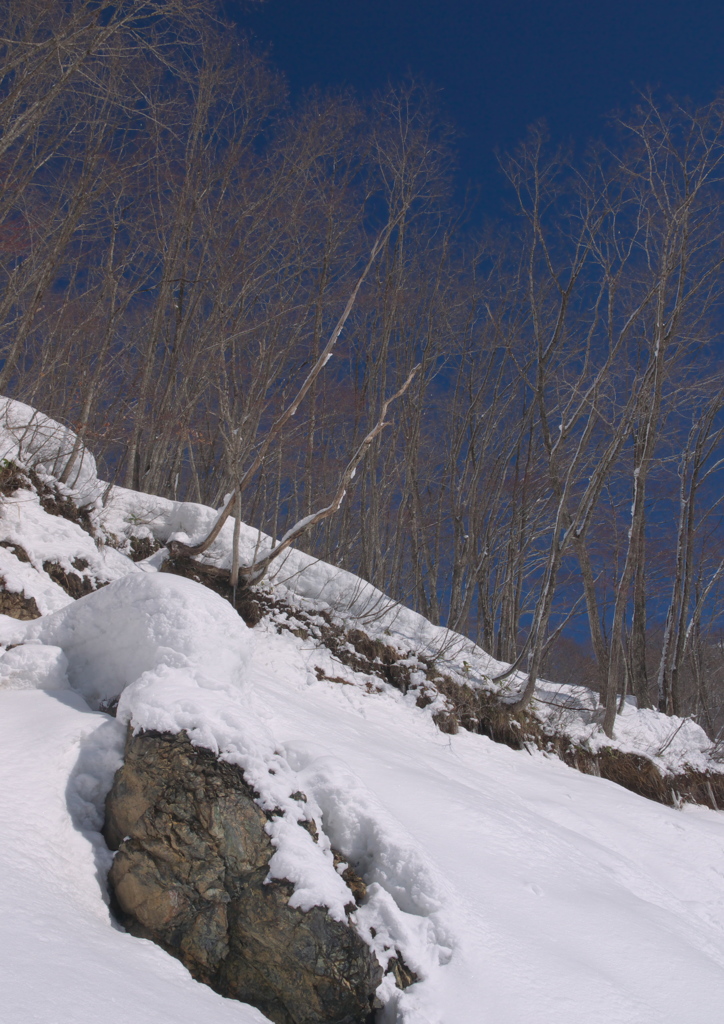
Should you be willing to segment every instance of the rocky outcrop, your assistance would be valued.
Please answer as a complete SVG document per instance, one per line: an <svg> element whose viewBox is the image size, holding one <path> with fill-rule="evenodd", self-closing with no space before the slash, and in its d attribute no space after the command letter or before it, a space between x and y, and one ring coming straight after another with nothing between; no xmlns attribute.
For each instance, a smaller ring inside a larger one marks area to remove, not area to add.
<svg viewBox="0 0 724 1024"><path fill-rule="evenodd" d="M124 766L118 772L107 800L105 835L110 848L117 850L109 877L116 913L129 932L155 941L185 964L194 977L226 996L253 1004L277 1024L358 1024L370 1020L372 1001L383 972L373 954L350 924L333 920L323 907L304 912L288 905L293 886L283 881L265 882L273 849L265 828L268 816L257 804L238 767L219 761L212 752L192 745L184 733L175 735L144 732L128 737Z"/></svg>

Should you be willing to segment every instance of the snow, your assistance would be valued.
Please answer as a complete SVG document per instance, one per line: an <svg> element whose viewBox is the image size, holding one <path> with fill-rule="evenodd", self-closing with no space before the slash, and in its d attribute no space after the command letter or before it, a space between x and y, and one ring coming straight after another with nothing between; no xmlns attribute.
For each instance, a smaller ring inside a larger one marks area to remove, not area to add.
<svg viewBox="0 0 724 1024"><path fill-rule="evenodd" d="M0 506L0 532L4 546L0 548L0 574L6 590L34 599L41 615L54 612L72 603L72 597L43 569L46 563L56 563L67 573L78 572L88 575L95 585L101 585L138 570L137 566L125 555L104 543L104 535L92 536L77 523L47 512L34 488L29 483L11 495L3 497ZM49 481L61 495L69 497L80 507L86 505L98 515L102 509L99 497L108 486L97 479L95 459L83 448L71 477L73 487L61 485L53 474L59 475L72 451L75 435L67 428L21 403L0 398L0 458L14 462L21 468L34 470L42 481Z"/></svg>
<svg viewBox="0 0 724 1024"><path fill-rule="evenodd" d="M638 709L634 697L627 697L621 712L616 719L614 740L609 739L601 730L602 712L596 706L595 694L583 687L557 685L549 682L541 682L537 688L537 715L551 730L565 734L575 743L595 753L606 747L612 746L621 751L642 755L653 761L663 774L691 770L705 772L722 772L722 766L711 758L712 743L702 728L691 719L664 715L652 709Z"/></svg>
<svg viewBox="0 0 724 1024"><path fill-rule="evenodd" d="M137 689L148 688L157 673L165 679L176 670L183 679L205 688L234 688L242 676L248 630L228 603L204 588L186 579L165 574L134 573L52 614L30 622L26 628L26 639L62 647L68 659L71 684L90 703L97 706L100 701L118 696L128 684L135 682ZM157 728L144 718L138 725L145 728Z"/></svg>
<svg viewBox="0 0 724 1024"><path fill-rule="evenodd" d="M20 690L25 689L62 690L69 689L68 670L68 661L60 646L24 644L6 652L0 660L0 690Z"/></svg>
<svg viewBox="0 0 724 1024"><path fill-rule="evenodd" d="M126 577L46 618L19 626L45 642L16 647L0 658L0 679L24 679L24 689L0 687L3 744L0 748L0 899L0 943L6 968L1 1018L9 1024L135 1020L143 1024L200 1019L260 1021L263 1016L193 983L182 967L155 947L118 931L107 910L104 879L110 857L99 834L103 796L120 761L125 719L143 727L188 728L191 737L241 765L250 780L281 813L271 822L279 856L278 873L293 877L300 907L326 899L336 913L349 895L331 867L330 842L368 881L368 899L355 918L384 962L398 950L421 980L403 993L385 980L383 1024L521 1024L534 1019L537 1024L673 1024L716 1017L724 989L724 816L700 807L677 811L644 800L604 780L578 774L555 759L506 748L474 734L444 735L399 692L384 686L381 693L316 679L314 649L291 633L251 630L224 617L224 601L192 582L161 574ZM91 711L78 689L95 699L113 687L125 686L117 720ZM114 658L133 628L141 655L127 673ZM311 812L324 832L319 846L294 821ZM91 687L105 643L114 669ZM65 656L73 689L48 689L62 683ZM307 795L307 804L291 797L297 789Z"/></svg>
<svg viewBox="0 0 724 1024"><path fill-rule="evenodd" d="M43 567L46 562L56 563L67 573L78 571L88 574L97 585L106 583L138 570L137 566L128 558L110 546L98 545L94 539L76 523L44 511L36 491L23 488L4 498L0 507L0 530L4 542L22 550L30 562L21 561L12 550L0 547L0 576L4 579L7 590L34 598L41 614L53 612L72 603L72 599L47 573ZM84 564L86 569L78 570L77 564Z"/></svg>
<svg viewBox="0 0 724 1024"><path fill-rule="evenodd" d="M191 741L240 766L270 817L267 829L275 848L269 875L293 882L296 907L324 906L342 921L352 897L333 861L332 846L365 878L368 896L350 919L384 964L399 955L420 979L402 993L386 975L378 1024L676 1024L717 1018L724 993L724 813L693 806L675 810L645 800L607 781L577 772L542 752L515 751L468 732L444 736L411 696L342 665L320 644L266 619L251 631L224 600L195 582L160 572L161 553L135 566L123 553L133 536L198 540L216 519L216 510L111 488L106 504L93 505L97 541L72 523L46 514L30 490L0 504L0 539L24 547L28 564L0 546L0 576L37 600L43 617L26 623L0 616L0 754L0 950L3 966L0 1018L4 1024L128 1024L190 1024L199 1020L253 1024L267 1019L254 1008L218 997L157 946L123 933L110 916L105 880L112 855L102 840L103 801L121 760L126 729L186 730ZM348 626L359 625L399 651L412 671L429 655L452 677L471 686L494 686L489 677L504 668L469 641L433 625L350 574L290 549L266 585L311 616L321 611ZM701 764L712 770L707 739L694 723L636 709L630 700L616 723L616 745L652 756L665 769ZM593 751L604 743L590 691L541 682L535 713ZM92 579L109 584L74 602L43 573L44 560L68 566L79 556L88 560ZM233 524L227 523L206 558L215 565L229 565ZM268 550L273 540L243 527L242 560ZM117 719L98 712L101 703L119 696ZM97 494L105 490L89 470L82 483ZM298 823L311 820L319 830L318 842ZM17 431L4 444L20 458ZM501 693L520 683L520 675L502 682Z"/></svg>
<svg viewBox="0 0 724 1024"><path fill-rule="evenodd" d="M113 924L105 898L105 880L110 858L98 831L102 820L102 799L121 758L123 730L107 716L90 712L80 697L69 691L66 695L36 690L0 691L1 750L0 757L0 942L3 981L0 993L0 1019L5 1024L103 1024L194 1024L207 1019L219 1024L261 1024L267 1019L252 1007L226 1000L192 979L182 965L149 942L132 938Z"/></svg>
<svg viewBox="0 0 724 1024"><path fill-rule="evenodd" d="M281 679L280 663L289 661L286 638L269 637L252 666L288 758L308 779L340 772L336 798L324 800L324 784L310 787L325 810L325 827L346 856L357 856L371 878L376 871L398 906L426 930L426 942L396 934L409 965L421 968L425 980L394 999L399 1021L509 1024L585 1021L589 1024L676 1024L716 1016L724 990L724 820L721 814L699 808L678 812L642 799L606 781L582 775L553 759L509 749L476 735L443 736L398 694L364 695L360 690L309 679ZM366 822L359 786L372 793L395 825L386 850L375 840L375 829ZM428 954L437 945L437 965ZM443 946L453 947L449 960Z"/></svg>
<svg viewBox="0 0 724 1024"><path fill-rule="evenodd" d="M57 610L72 602L72 598L42 570L40 572L34 565L22 561L11 551L5 548L0 548L0 576L4 582L5 589L12 593L21 594L28 598L34 598L39 612L43 614Z"/></svg>
<svg viewBox="0 0 724 1024"><path fill-rule="evenodd" d="M73 431L28 405L5 397L0 397L0 458L33 468L41 474L48 474L55 478L60 477L72 453L76 437ZM103 487L98 480L95 459L83 444L70 476L69 486L79 498L79 505L94 503L101 495Z"/></svg>

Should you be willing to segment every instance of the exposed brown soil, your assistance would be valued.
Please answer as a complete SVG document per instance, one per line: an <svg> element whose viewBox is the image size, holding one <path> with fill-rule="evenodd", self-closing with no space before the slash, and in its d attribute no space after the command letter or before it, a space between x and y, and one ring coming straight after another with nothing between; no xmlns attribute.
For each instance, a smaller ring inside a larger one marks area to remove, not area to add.
<svg viewBox="0 0 724 1024"><path fill-rule="evenodd" d="M161 548L161 544L153 538L145 537L132 537L130 541L130 557L135 562L141 561L149 557Z"/></svg>
<svg viewBox="0 0 724 1024"><path fill-rule="evenodd" d="M640 795L667 805L677 807L684 803L693 803L707 806L715 810L724 809L724 776L716 773L705 773L693 771L663 776L652 761L640 755L620 751L614 748L604 748L594 755L587 751L573 749L563 755L563 760L587 774L594 774L618 784Z"/></svg>
<svg viewBox="0 0 724 1024"><path fill-rule="evenodd" d="M251 627L257 625L264 615L273 605L271 599L265 594L240 585L237 589L235 602L232 588L229 582L229 572L194 560L186 556L175 556L165 560L160 571L182 576L200 583L212 590L233 605L246 624Z"/></svg>
<svg viewBox="0 0 724 1024"><path fill-rule="evenodd" d="M79 571L66 571L58 562L43 562L43 568L53 581L62 587L69 596L76 600L94 591L96 587L92 578L82 572L88 567L88 563L82 559L76 559L73 564Z"/></svg>
<svg viewBox="0 0 724 1024"><path fill-rule="evenodd" d="M24 563L29 563L30 559L26 551L22 546L6 541L0 541L0 546L10 550L18 560Z"/></svg>
<svg viewBox="0 0 724 1024"><path fill-rule="evenodd" d="M34 597L27 597L22 593L16 593L6 589L4 579L0 576L0 613L19 620L30 620L40 618L40 613Z"/></svg>

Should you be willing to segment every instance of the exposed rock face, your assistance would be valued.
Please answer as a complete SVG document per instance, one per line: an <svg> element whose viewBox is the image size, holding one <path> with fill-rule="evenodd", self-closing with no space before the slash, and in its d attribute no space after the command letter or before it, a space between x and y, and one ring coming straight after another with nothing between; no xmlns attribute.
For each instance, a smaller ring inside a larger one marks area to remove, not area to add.
<svg viewBox="0 0 724 1024"><path fill-rule="evenodd" d="M239 768L219 761L210 751L193 746L184 733L175 735L146 732L127 738L125 765L118 771L107 800L105 835L110 847L118 850L108 877L119 917L131 933L153 940L183 961L193 975L225 996L251 1003L278 1024L358 1024L370 1020L372 997L383 973L373 954L351 926L332 920L323 907L304 912L287 905L293 888L286 882L264 883L273 849L265 830L267 815L255 802Z"/></svg>

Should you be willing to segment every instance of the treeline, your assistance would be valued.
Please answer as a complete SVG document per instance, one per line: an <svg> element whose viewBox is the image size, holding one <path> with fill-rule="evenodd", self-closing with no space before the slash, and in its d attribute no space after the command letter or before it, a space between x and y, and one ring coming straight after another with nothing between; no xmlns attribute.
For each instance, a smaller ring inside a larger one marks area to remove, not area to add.
<svg viewBox="0 0 724 1024"><path fill-rule="evenodd" d="M574 677L600 690L608 732L627 692L642 705L695 716L713 735L724 718L724 666L719 617L724 579L722 314L724 101L700 109L646 97L613 123L607 140L578 155L551 148L539 127L502 164L512 206L497 223L478 230L452 201L453 139L427 90L409 82L363 102L351 95L316 93L292 104L275 69L201 2L7 0L0 15L0 390L70 424L100 458L108 478L139 490L218 505L252 463L264 436L322 350L376 244L379 248L330 361L259 468L244 498L242 517L275 536L326 504L356 447L415 365L421 368L390 414L393 424L375 438L341 510L304 538L310 552L356 572L435 620L472 636L492 653L529 671L524 703L541 673L575 667L566 650L587 648ZM65 478L71 483L78 453L70 453Z"/></svg>

